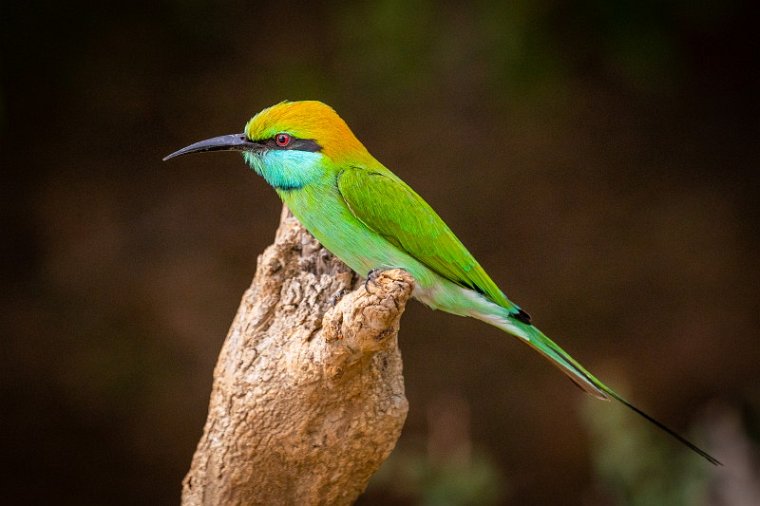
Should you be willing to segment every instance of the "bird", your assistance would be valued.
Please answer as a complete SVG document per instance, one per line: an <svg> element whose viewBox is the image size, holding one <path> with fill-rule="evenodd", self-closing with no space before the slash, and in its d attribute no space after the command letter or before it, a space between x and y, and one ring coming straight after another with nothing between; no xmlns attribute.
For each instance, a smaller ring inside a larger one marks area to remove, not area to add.
<svg viewBox="0 0 760 506"><path fill-rule="evenodd" d="M385 269L402 268L415 279L414 297L429 307L457 315L475 318L509 333L530 346L557 367L585 392L601 400L614 399L655 425L714 465L722 465L717 459L659 421L635 406L597 378L533 324L530 315L505 295L444 221L423 198L400 178L372 156L334 109L319 100L280 102L257 113L247 122L242 133L220 136L194 143L165 157L163 161L193 153L219 151L240 151L246 165L270 185L302 225L328 250L360 275L370 277Z"/></svg>

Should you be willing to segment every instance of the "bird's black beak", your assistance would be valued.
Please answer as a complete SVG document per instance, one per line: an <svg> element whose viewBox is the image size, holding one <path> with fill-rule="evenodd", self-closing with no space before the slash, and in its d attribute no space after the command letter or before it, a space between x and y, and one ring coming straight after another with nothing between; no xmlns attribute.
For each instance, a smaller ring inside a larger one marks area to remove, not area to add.
<svg viewBox="0 0 760 506"><path fill-rule="evenodd" d="M163 158L164 161L180 156L192 153L216 151L256 151L261 149L262 145L247 138L243 132L239 134L225 135L197 142L181 149Z"/></svg>

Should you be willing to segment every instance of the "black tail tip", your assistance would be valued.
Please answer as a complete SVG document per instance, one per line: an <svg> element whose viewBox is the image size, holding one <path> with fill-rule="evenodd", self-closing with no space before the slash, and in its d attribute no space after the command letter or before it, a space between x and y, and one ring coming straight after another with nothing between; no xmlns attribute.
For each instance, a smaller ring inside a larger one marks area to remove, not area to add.
<svg viewBox="0 0 760 506"><path fill-rule="evenodd" d="M626 406L650 422L699 455L715 466L723 466L723 463L672 429L635 406L629 402L613 392L610 392L614 397Z"/></svg>

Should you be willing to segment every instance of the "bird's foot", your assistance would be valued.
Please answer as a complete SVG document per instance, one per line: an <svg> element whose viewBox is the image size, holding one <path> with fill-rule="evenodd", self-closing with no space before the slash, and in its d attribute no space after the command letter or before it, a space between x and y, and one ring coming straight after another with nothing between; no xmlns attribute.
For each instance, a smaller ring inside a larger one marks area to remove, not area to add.
<svg viewBox="0 0 760 506"><path fill-rule="evenodd" d="M381 268L376 268L369 271L366 278L364 285L365 290L369 293L373 293L369 288L370 284L372 285L376 285L375 281L376 281L377 276L387 269Z"/></svg>
<svg viewBox="0 0 760 506"><path fill-rule="evenodd" d="M328 302L330 306L330 307L334 307L349 291L349 290L345 288L341 288L341 289L331 296Z"/></svg>

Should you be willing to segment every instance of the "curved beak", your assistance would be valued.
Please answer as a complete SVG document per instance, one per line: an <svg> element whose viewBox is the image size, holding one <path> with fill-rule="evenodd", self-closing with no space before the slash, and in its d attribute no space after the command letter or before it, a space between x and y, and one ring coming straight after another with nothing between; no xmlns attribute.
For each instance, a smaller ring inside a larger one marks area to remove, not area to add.
<svg viewBox="0 0 760 506"><path fill-rule="evenodd" d="M225 135L197 142L181 149L163 158L164 161L180 156L192 153L216 151L256 151L262 149L262 145L247 138L243 132L239 134Z"/></svg>

